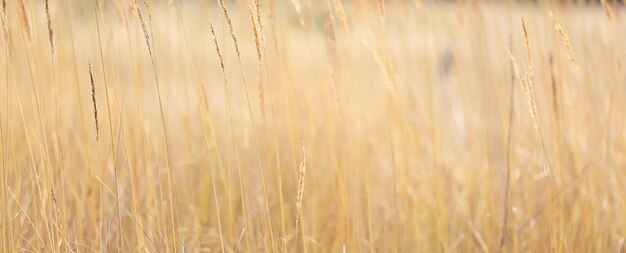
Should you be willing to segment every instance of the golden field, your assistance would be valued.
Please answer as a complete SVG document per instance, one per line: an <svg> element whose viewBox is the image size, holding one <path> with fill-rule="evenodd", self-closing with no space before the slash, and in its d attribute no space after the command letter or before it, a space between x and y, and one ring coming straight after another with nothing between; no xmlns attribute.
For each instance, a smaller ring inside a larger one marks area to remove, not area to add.
<svg viewBox="0 0 626 253"><path fill-rule="evenodd" d="M477 1L441 2L419 1L261 0L216 1L70 0L3 0L0 62L0 250L4 252L626 252L626 83L624 74L626 19L623 5L605 1L595 4L549 2Z"/></svg>

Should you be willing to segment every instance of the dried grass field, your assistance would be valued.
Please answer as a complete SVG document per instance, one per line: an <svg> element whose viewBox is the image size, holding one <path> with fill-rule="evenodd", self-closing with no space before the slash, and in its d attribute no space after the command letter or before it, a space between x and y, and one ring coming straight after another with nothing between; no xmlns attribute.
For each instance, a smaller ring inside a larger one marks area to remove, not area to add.
<svg viewBox="0 0 626 253"><path fill-rule="evenodd" d="M487 1L432 2L389 0L241 0L233 1L169 0L2 0L0 59L0 252L626 252L626 84L624 70L626 58L626 12L622 4L605 1L590 3Z"/></svg>

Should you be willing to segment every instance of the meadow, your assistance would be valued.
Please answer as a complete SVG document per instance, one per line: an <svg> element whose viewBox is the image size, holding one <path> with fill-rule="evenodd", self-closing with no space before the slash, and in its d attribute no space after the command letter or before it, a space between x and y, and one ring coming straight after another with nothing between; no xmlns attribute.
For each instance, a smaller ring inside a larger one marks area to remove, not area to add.
<svg viewBox="0 0 626 253"><path fill-rule="evenodd" d="M626 83L624 73L626 50L626 14L623 4L612 2L515 1L285 0L146 0L2 0L0 55L0 252L626 252Z"/></svg>

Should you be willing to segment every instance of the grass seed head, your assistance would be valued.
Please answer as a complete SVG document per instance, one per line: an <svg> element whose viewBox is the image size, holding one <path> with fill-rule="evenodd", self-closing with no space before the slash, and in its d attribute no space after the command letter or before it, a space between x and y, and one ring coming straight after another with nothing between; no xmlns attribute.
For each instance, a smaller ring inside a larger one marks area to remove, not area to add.
<svg viewBox="0 0 626 253"><path fill-rule="evenodd" d="M49 42L51 49L53 55L55 50L54 44L53 35L52 21L51 18L49 3L49 0L45 0L45 7L47 22L47 26L49 38Z"/></svg>
<svg viewBox="0 0 626 253"><path fill-rule="evenodd" d="M96 96L96 91L94 78L93 73L93 68L91 62L91 60L88 60L88 69L90 78L91 90L92 99L94 115L94 119L96 131L96 141L100 140L99 139L99 131L98 114Z"/></svg>

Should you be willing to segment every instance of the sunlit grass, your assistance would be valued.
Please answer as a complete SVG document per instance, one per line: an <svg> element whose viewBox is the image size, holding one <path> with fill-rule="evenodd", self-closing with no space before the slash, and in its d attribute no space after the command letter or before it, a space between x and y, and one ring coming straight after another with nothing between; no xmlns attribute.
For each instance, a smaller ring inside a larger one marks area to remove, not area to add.
<svg viewBox="0 0 626 253"><path fill-rule="evenodd" d="M491 252L623 252L626 239L626 133L624 125L626 94L624 71L626 14L621 4L460 2L299 0L199 1L88 0L7 0L3 10L0 61L0 251L5 252Z"/></svg>

